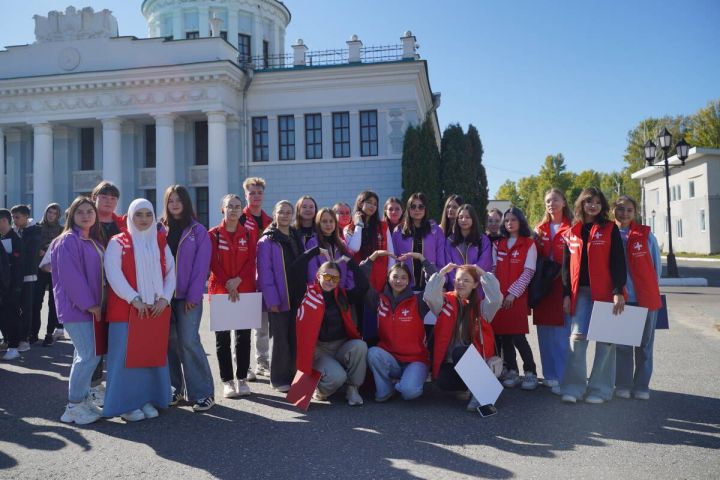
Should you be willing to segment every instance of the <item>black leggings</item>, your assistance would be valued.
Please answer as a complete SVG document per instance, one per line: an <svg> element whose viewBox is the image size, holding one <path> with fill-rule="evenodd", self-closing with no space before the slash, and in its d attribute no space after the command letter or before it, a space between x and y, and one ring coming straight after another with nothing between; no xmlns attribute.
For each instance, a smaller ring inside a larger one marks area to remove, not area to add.
<svg viewBox="0 0 720 480"><path fill-rule="evenodd" d="M237 364L235 374L233 376L232 362L231 339L231 331L223 331L215 332L216 338L216 348L221 380L225 382L237 379L242 380L246 379L250 363L250 351L251 329L236 330L234 348Z"/></svg>
<svg viewBox="0 0 720 480"><path fill-rule="evenodd" d="M516 347L523 361L523 369L524 373L530 373L537 374L533 354L530 346L527 340L526 335L522 334L516 335L498 335L502 346L503 359L506 367L509 370L519 371L515 353Z"/></svg>
<svg viewBox="0 0 720 480"><path fill-rule="evenodd" d="M452 363L445 362L441 364L440 371L438 376L435 381L436 384L440 389L450 391L467 390L467 387L457 372L454 367L466 352L468 346L458 346L453 349L451 355L452 359Z"/></svg>
<svg viewBox="0 0 720 480"><path fill-rule="evenodd" d="M38 280L36 281L33 299L33 316L31 333L30 337L38 337L41 325L41 311L45 296L45 292L49 290L48 311L46 333L47 336L52 335L54 331L59 325L57 317L52 286L52 281L51 274L40 270L38 273Z"/></svg>

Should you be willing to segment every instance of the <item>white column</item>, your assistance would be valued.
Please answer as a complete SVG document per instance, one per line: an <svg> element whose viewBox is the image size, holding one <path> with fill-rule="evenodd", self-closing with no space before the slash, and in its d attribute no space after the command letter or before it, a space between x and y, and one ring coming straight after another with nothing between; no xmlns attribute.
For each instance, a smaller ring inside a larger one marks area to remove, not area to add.
<svg viewBox="0 0 720 480"><path fill-rule="evenodd" d="M102 136L103 168L102 172L103 179L111 182L120 188L122 178L121 165L122 154L121 147L121 130L122 120L116 117L101 119L102 125Z"/></svg>
<svg viewBox="0 0 720 480"><path fill-rule="evenodd" d="M174 122L175 118L175 114L161 114L155 116L156 126L156 166L155 170L156 188L156 208L160 211L163 201L163 196L165 189L171 185L175 184L175 137Z"/></svg>
<svg viewBox="0 0 720 480"><path fill-rule="evenodd" d="M238 12L232 9L228 11L228 17L227 34L228 36L227 41L237 49L239 45L238 44L238 37L239 29L238 31L239 21Z"/></svg>
<svg viewBox="0 0 720 480"><path fill-rule="evenodd" d="M253 15L253 35L251 43L252 43L252 57L262 57L263 51L262 47L264 38L262 24L262 18L259 14L255 13Z"/></svg>
<svg viewBox="0 0 720 480"><path fill-rule="evenodd" d="M219 207L219 202L222 197L229 192L227 146L227 114L224 112L208 112L208 180L209 206L209 219L210 225L216 225L220 223L221 219L221 215Z"/></svg>
<svg viewBox="0 0 720 480"><path fill-rule="evenodd" d="M5 136L2 127L0 127L0 204L5 205L4 197L6 192L5 169Z"/></svg>
<svg viewBox="0 0 720 480"><path fill-rule="evenodd" d="M271 54L277 56L281 54L280 28L278 24L273 24L273 41L271 47Z"/></svg>
<svg viewBox="0 0 720 480"><path fill-rule="evenodd" d="M200 38L210 37L210 26L209 22L210 20L209 11L209 7L200 6L198 9L198 20L199 34Z"/></svg>
<svg viewBox="0 0 720 480"><path fill-rule="evenodd" d="M173 37L175 40L184 39L185 35L183 31L183 19L182 15L183 15L182 11L178 10L173 13Z"/></svg>
<svg viewBox="0 0 720 480"><path fill-rule="evenodd" d="M48 123L33 125L34 131L33 185L33 204L32 206L35 216L41 215L47 205L54 200L53 185L53 137L52 126Z"/></svg>

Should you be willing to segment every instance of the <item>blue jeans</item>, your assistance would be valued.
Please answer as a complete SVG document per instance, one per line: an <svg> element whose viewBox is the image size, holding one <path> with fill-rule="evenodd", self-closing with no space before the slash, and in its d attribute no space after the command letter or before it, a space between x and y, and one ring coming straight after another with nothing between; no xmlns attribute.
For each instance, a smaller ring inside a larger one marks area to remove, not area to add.
<svg viewBox="0 0 720 480"><path fill-rule="evenodd" d="M563 376L568 355L569 350L571 325L571 317L568 315L564 315L565 324L562 326L551 326L537 325L537 331L539 348L542 366L543 378L546 380L555 380L559 381Z"/></svg>
<svg viewBox="0 0 720 480"><path fill-rule="evenodd" d="M617 345L616 387L638 392L649 392L649 384L653 368L653 349L656 323L657 319L658 311L648 311L640 347ZM633 353L634 355L634 365L635 371L633 377Z"/></svg>
<svg viewBox="0 0 720 480"><path fill-rule="evenodd" d="M373 347L368 350L367 357L368 365L373 374L376 387L376 398L380 399L386 397L392 393L393 389L399 392L404 400L412 400L422 395L424 385L428 372L428 366L422 362L400 363L389 353L380 347Z"/></svg>
<svg viewBox="0 0 720 480"><path fill-rule="evenodd" d="M579 287L575 312L571 319L571 333L570 350L561 384L561 391L563 395L570 395L576 398L582 398L585 394L599 397L605 400L610 400L613 394L615 381L615 358L616 348L615 344L596 342L595 356L589 381L587 379L587 351L588 341L586 337L588 330L593 303L589 287Z"/></svg>
<svg viewBox="0 0 720 480"><path fill-rule="evenodd" d="M170 327L168 358L171 382L176 391L182 393L186 390L188 400L195 401L214 395L213 380L207 357L200 340L199 327L202 316L202 302L191 310L185 313L185 301L175 299L171 301L172 313L172 319Z"/></svg>
<svg viewBox="0 0 720 480"><path fill-rule="evenodd" d="M92 322L68 322L64 324L64 329L68 334L75 348L73 357L73 361L69 377L68 400L72 403L78 403L83 401L87 397L90 387L92 375L101 358L100 356L95 355L95 340L94 327Z"/></svg>

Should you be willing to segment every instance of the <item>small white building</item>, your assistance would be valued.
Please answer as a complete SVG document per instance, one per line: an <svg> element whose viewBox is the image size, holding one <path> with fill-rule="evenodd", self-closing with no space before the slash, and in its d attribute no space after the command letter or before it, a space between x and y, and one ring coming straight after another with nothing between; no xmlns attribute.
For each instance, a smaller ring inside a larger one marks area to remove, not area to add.
<svg viewBox="0 0 720 480"><path fill-rule="evenodd" d="M671 166L669 177L673 251L706 254L720 252L720 149L690 148L684 167L676 156L670 157L669 162ZM664 166L659 164L641 169L633 174L631 178L640 180L643 198L642 216L645 224L650 226L663 251L668 251L668 225Z"/></svg>
<svg viewBox="0 0 720 480"><path fill-rule="evenodd" d="M116 20L108 10L96 12L90 7L35 16L35 44L7 47L0 55L0 169L0 199L6 207L20 202L34 205L35 214L53 200L66 207L76 195L89 192L101 178L119 185L123 210L136 196L145 196L160 205L164 189L175 182L189 186L201 218L213 225L220 221L219 201L226 192L240 193L242 180L248 176L261 176L267 179L266 207L283 198L293 201L303 194L313 195L322 207L338 201L352 202L359 191L372 188L383 198L401 193L401 157L405 129L432 114L439 145L440 134L435 111L440 96L431 92L426 62L417 55L415 37L407 31L397 46L367 47L354 35L343 49L313 52L299 39L286 54L284 33L292 15L284 4L276 0L145 0L141 7L151 38L119 37Z"/></svg>

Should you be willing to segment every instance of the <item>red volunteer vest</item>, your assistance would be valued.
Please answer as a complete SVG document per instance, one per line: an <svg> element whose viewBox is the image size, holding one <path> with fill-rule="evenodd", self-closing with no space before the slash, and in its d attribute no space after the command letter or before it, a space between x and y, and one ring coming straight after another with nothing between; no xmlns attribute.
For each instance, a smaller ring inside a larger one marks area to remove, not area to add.
<svg viewBox="0 0 720 480"><path fill-rule="evenodd" d="M502 238L497 245L497 260L495 270L503 296L507 296L509 287L521 276L524 270L528 251L534 242L530 237L518 237L512 248L508 248L508 238ZM529 310L527 296L527 288L521 296L515 299L510 309L500 308L493 319L493 330L497 335L510 334L529 334L528 321Z"/></svg>
<svg viewBox="0 0 720 480"><path fill-rule="evenodd" d="M445 362L445 358L456 326L458 311L457 304L458 300L456 296L455 292L448 292L444 294L444 303L436 323L434 330L434 339L432 365L432 373L434 379L439 375L441 365ZM472 343L486 360L495 355L495 349L493 327L484 319L480 313L480 304L477 304L478 316L473 323L471 330L471 335Z"/></svg>
<svg viewBox="0 0 720 480"><path fill-rule="evenodd" d="M315 349L324 315L325 306L322 289L317 282L313 285L308 286L306 293L298 309L296 319L296 342L297 348L296 369L311 374ZM351 310L354 307L350 306L346 309L340 308L345 331L349 339L360 339L361 337L353 321ZM339 296L346 293L337 287L334 292L336 302Z"/></svg>
<svg viewBox="0 0 720 480"><path fill-rule="evenodd" d="M419 311L417 297L413 295L399 303L393 311L390 299L385 295L381 293L377 311L379 339L378 346L392 355L399 362L422 362L429 365L429 353L426 345L424 323Z"/></svg>
<svg viewBox="0 0 720 480"><path fill-rule="evenodd" d="M371 271L368 279L371 287L377 292L382 293L385 287L388 265L388 257L378 257L373 263ZM374 250L387 250L388 240L388 224L384 221L378 222L377 242ZM364 260L360 252L356 252L353 256L353 258L358 264Z"/></svg>
<svg viewBox="0 0 720 480"><path fill-rule="evenodd" d="M627 242L627 252L628 270L633 282L636 297L639 306L648 308L650 310L659 310L662 306L656 270L648 247L648 242L650 231L650 227L643 225L638 225L633 222L630 226Z"/></svg>
<svg viewBox="0 0 720 480"><path fill-rule="evenodd" d="M571 314L574 314L576 305L578 292L582 253L583 248L587 249L589 276L592 301L613 302L613 285L609 267L612 229L616 226L611 222L607 222L603 225L593 224L590 232L588 244L583 246L582 233L583 222L577 222L565 235L565 240L570 252L571 305Z"/></svg>
<svg viewBox="0 0 720 480"><path fill-rule="evenodd" d="M227 232L224 222L209 231L212 247L211 271L208 286L208 293L213 294L227 293L225 282L230 278L238 276L243 280L237 290L241 293L256 292L256 273L255 269L257 240L252 230L245 228L242 224L238 224L234 236Z"/></svg>
<svg viewBox="0 0 720 480"><path fill-rule="evenodd" d="M118 240L122 248L121 265L123 274L130 285L133 289L137 290L137 285L136 270L132 240L129 232L125 231L113 237ZM107 306L105 315L108 322L128 322L129 318L131 305L114 293L113 288L109 288L108 293ZM160 252L160 262L163 278L166 272L165 257L164 252L167 244L166 233L159 231L157 234L157 239Z"/></svg>
<svg viewBox="0 0 720 480"><path fill-rule="evenodd" d="M532 311L534 325L551 326L564 326L563 297L563 292L561 275L557 277L548 293ZM564 236L571 227L569 220L564 218L557 230L555 236L551 238L550 223L543 223L537 226L538 238L536 243L539 255L550 258L558 264L562 264L565 245Z"/></svg>

